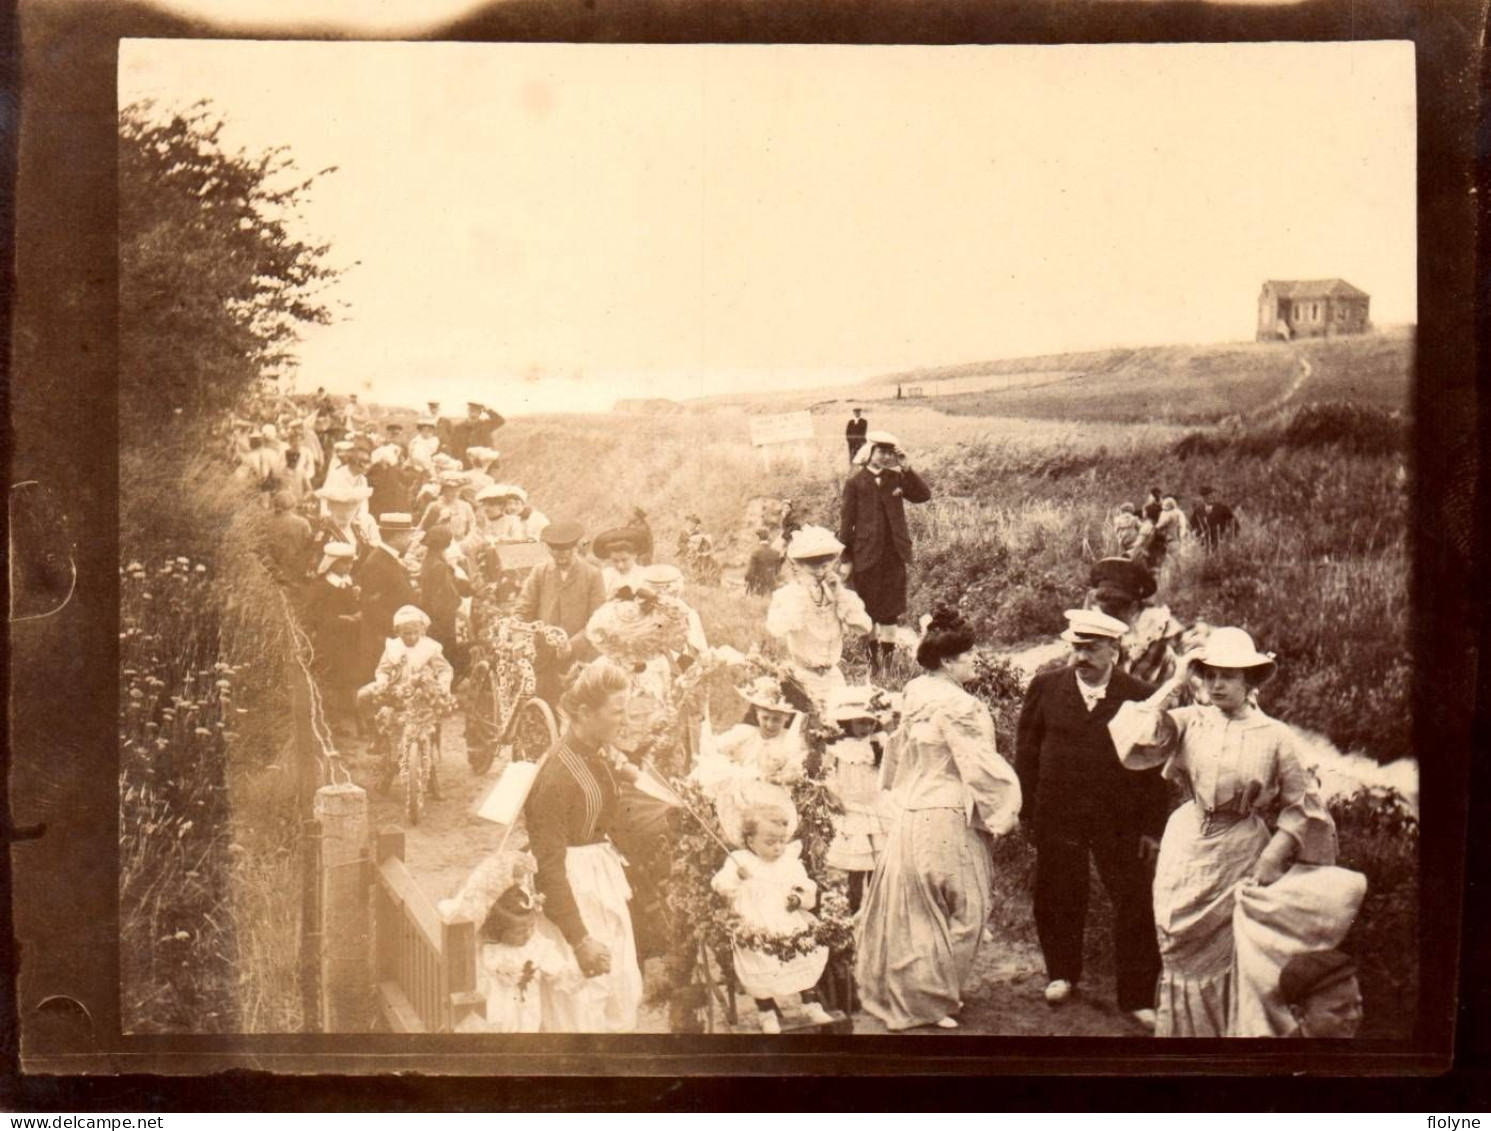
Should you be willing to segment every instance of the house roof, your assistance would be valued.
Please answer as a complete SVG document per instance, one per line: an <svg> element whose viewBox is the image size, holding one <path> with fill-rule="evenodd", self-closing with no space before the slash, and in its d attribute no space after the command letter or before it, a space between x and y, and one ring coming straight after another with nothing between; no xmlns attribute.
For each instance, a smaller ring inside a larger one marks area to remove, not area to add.
<svg viewBox="0 0 1491 1131"><path fill-rule="evenodd" d="M1370 298L1367 293L1339 278L1317 280L1269 280L1264 284L1280 297L1292 299L1312 299L1332 297L1361 298Z"/></svg>

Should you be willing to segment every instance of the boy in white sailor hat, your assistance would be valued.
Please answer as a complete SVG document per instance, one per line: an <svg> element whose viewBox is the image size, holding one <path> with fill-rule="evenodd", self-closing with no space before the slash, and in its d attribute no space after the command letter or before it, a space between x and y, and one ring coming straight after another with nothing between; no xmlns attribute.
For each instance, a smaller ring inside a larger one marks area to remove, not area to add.
<svg viewBox="0 0 1491 1131"><path fill-rule="evenodd" d="M1113 929L1118 1005L1149 1030L1155 1026L1155 988L1160 966L1150 890L1150 866L1168 813L1167 794L1158 771L1138 773L1123 768L1107 726L1123 702L1147 700L1153 689L1116 666L1126 622L1095 609L1072 609L1065 612L1068 628L1060 637L1072 647L1072 661L1068 667L1037 674L1028 687L1018 724L1015 765L1023 800L1021 822L1033 832L1037 855L1033 910L1048 977L1045 999L1055 1007L1072 995L1081 978L1091 857L1114 908Z"/></svg>
<svg viewBox="0 0 1491 1131"><path fill-rule="evenodd" d="M842 583L835 567L844 547L826 528L806 525L794 533L786 549L793 568L793 578L774 592L768 609L766 626L769 633L785 642L793 674L805 693L821 706L826 704L832 691L846 683L840 666L846 630L867 633L872 626L861 597Z"/></svg>

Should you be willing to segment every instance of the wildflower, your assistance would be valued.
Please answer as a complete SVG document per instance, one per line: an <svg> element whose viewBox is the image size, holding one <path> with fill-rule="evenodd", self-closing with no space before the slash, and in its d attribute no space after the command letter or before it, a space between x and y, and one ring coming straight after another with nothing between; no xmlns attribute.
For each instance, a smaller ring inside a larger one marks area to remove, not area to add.
<svg viewBox="0 0 1491 1131"><path fill-rule="evenodd" d="M199 737L211 737L211 731L207 728L200 726L194 729L194 734Z"/></svg>
<svg viewBox="0 0 1491 1131"><path fill-rule="evenodd" d="M187 931L183 930L178 930L173 937L178 941L189 941L191 937Z"/></svg>
<svg viewBox="0 0 1491 1131"><path fill-rule="evenodd" d="M195 568L195 572L203 574L207 573L207 568L204 564L198 563Z"/></svg>
<svg viewBox="0 0 1491 1131"><path fill-rule="evenodd" d="M231 689L231 682L226 679L220 679L216 681L215 686L220 689L225 690Z"/></svg>
<svg viewBox="0 0 1491 1131"><path fill-rule="evenodd" d="M178 557L174 560L179 564L184 565L189 565L190 563L188 557Z"/></svg>

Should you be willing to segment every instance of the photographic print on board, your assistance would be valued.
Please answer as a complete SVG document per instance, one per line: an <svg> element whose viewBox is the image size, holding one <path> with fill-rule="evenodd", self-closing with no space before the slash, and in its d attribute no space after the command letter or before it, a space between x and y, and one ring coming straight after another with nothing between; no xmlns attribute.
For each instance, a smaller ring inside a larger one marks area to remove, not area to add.
<svg viewBox="0 0 1491 1131"><path fill-rule="evenodd" d="M1407 409L1416 317L1414 52L1408 43L1014 47L623 46L123 40L119 60L121 1022L126 1033L691 1033L1169 1037L1407 1036L1416 1011L1418 776L1409 730Z"/></svg>

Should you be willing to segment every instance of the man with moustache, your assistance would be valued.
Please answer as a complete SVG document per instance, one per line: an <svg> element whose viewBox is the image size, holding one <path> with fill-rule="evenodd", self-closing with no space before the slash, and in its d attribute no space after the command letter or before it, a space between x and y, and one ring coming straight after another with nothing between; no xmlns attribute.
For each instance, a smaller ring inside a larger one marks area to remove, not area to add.
<svg viewBox="0 0 1491 1131"><path fill-rule="evenodd" d="M1160 967L1150 888L1151 866L1168 813L1167 791L1158 770L1139 773L1122 767L1107 728L1122 702L1146 700L1154 689L1116 667L1125 623L1096 609L1067 610L1068 630L1061 636L1073 649L1070 666L1035 675L1027 691L1018 725L1015 764L1023 795L1022 824L1033 831L1037 857L1033 912L1049 978L1044 997L1053 1007L1065 1001L1081 981L1091 856L1114 909L1113 931L1118 1005L1148 1029L1154 1029L1156 988Z"/></svg>

